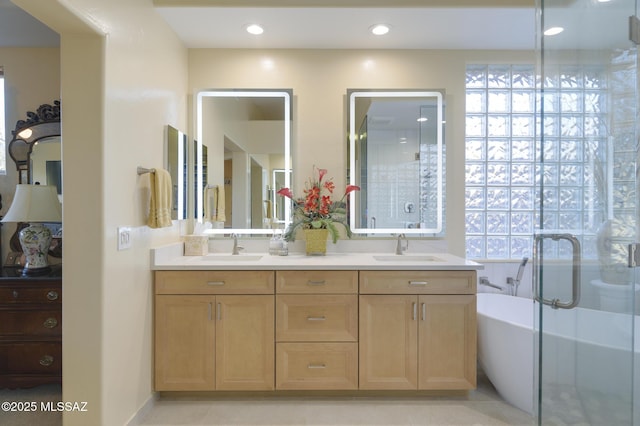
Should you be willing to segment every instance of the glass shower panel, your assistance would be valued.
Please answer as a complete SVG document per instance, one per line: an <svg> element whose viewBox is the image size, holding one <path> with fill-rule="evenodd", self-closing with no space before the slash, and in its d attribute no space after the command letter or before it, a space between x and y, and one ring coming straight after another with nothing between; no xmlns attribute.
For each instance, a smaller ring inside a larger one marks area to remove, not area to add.
<svg viewBox="0 0 640 426"><path fill-rule="evenodd" d="M637 54L635 44L629 40L629 16L636 14L635 0L565 2L538 0L540 15L538 124L536 174L538 208L534 258L536 302L536 403L538 424L640 425L639 404L633 400L640 389L634 375L640 365L634 366L634 327L638 283L637 271L628 267L628 245L637 240L638 197L636 173L638 156L637 131ZM541 34L551 27L561 27L565 30L554 37Z"/></svg>

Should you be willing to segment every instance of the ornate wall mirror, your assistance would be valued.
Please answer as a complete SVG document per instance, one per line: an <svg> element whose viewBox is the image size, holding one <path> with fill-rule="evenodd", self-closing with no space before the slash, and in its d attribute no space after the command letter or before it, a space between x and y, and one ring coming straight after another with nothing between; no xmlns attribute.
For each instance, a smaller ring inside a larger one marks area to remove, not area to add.
<svg viewBox="0 0 640 426"><path fill-rule="evenodd" d="M13 138L8 145L8 153L16 165L18 173L18 183L38 183L45 185L55 186L60 197L62 193L61 142L61 104L59 100L55 100L52 104L41 104L35 112L27 111L27 120L18 120L12 134ZM49 254L55 257L62 257L61 224L49 224L54 237ZM18 232L27 224L18 224L16 231L10 241L11 251L18 252L22 251L18 238Z"/></svg>
<svg viewBox="0 0 640 426"><path fill-rule="evenodd" d="M350 224L353 232L363 234L383 234L398 233L442 236L444 231L443 221L444 207L444 119L443 90L357 90L349 89L348 94L349 158L349 184L360 186L361 190L350 194Z"/></svg>
<svg viewBox="0 0 640 426"><path fill-rule="evenodd" d="M56 100L53 105L43 104L34 112L28 111L26 120L19 120L12 132L13 138L9 143L8 150L10 156L16 165L19 176L19 183L32 183L37 181L42 184L55 185L60 189L59 194L61 193L60 152L61 121L60 108L60 101Z"/></svg>
<svg viewBox="0 0 640 426"><path fill-rule="evenodd" d="M209 233L268 234L274 229L285 229L290 213L290 204L281 202L275 194L277 185L290 187L291 177L291 109L292 91L288 89L280 90L235 90L209 90L198 92L196 99L196 127L198 145L197 156L196 188L206 188L198 193L196 205L197 220L213 223ZM207 164L206 179L202 169L202 164ZM206 147L207 158L202 158L203 151Z"/></svg>

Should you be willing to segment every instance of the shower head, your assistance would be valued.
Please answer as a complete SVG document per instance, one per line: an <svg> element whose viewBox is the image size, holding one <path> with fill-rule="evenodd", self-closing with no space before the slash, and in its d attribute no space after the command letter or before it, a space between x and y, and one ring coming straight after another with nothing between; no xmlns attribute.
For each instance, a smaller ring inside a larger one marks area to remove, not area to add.
<svg viewBox="0 0 640 426"><path fill-rule="evenodd" d="M516 276L516 281L519 282L521 281L523 273L524 273L524 269L528 261L528 257L524 257L521 262Z"/></svg>

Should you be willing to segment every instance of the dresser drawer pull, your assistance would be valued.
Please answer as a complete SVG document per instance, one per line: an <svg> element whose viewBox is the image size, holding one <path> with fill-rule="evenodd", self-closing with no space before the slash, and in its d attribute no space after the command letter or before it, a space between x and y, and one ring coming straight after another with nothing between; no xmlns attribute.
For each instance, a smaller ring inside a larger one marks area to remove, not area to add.
<svg viewBox="0 0 640 426"><path fill-rule="evenodd" d="M56 327L58 324L58 322L56 318L51 317L49 318L48 318L44 321L43 326L46 328L52 329Z"/></svg>
<svg viewBox="0 0 640 426"><path fill-rule="evenodd" d="M308 316L307 319L309 321L325 321L326 319L326 317L324 316L314 317Z"/></svg>
<svg viewBox="0 0 640 426"><path fill-rule="evenodd" d="M57 291L49 291L46 296L48 300L53 301L57 300L59 296Z"/></svg>
<svg viewBox="0 0 640 426"><path fill-rule="evenodd" d="M324 364L309 364L308 367L308 369L325 369L326 367L326 365Z"/></svg>
<svg viewBox="0 0 640 426"><path fill-rule="evenodd" d="M14 299L18 299L19 295L18 291L14 290L13 289L12 295Z"/></svg>
<svg viewBox="0 0 640 426"><path fill-rule="evenodd" d="M326 284L326 280L308 280L307 284L311 286L317 286L324 285Z"/></svg>
<svg viewBox="0 0 640 426"><path fill-rule="evenodd" d="M428 281L409 281L409 285L412 286L424 286L428 285Z"/></svg>
<svg viewBox="0 0 640 426"><path fill-rule="evenodd" d="M225 281L209 281L208 280L207 285L212 286L223 286L225 285Z"/></svg>
<svg viewBox="0 0 640 426"><path fill-rule="evenodd" d="M54 357L49 355L44 355L39 361L39 363L43 366L50 366L52 365L54 361Z"/></svg>

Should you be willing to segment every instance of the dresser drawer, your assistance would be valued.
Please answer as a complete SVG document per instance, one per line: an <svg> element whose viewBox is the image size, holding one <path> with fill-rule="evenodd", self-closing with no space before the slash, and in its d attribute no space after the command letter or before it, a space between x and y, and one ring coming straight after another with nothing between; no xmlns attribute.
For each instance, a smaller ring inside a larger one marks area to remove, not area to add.
<svg viewBox="0 0 640 426"><path fill-rule="evenodd" d="M358 302L357 295L276 295L276 340L280 342L302 342L357 341L358 331Z"/></svg>
<svg viewBox="0 0 640 426"><path fill-rule="evenodd" d="M309 293L356 294L358 290L358 271L336 271L313 270L309 271L276 271L276 293L302 294Z"/></svg>
<svg viewBox="0 0 640 426"><path fill-rule="evenodd" d="M19 284L14 286L4 286L0 287L0 304L34 304L32 303L59 305L61 304L62 296L61 291L59 286L42 286L38 288L20 285Z"/></svg>
<svg viewBox="0 0 640 426"><path fill-rule="evenodd" d="M358 352L357 343L278 343L276 347L276 389L289 390L345 390L358 388Z"/></svg>
<svg viewBox="0 0 640 426"><path fill-rule="evenodd" d="M62 347L61 343L25 343L0 344L0 371L13 374L60 374L62 370Z"/></svg>
<svg viewBox="0 0 640 426"><path fill-rule="evenodd" d="M62 330L61 311L58 310L54 311L26 310L0 310L0 340L19 336L26 338L37 336L61 336Z"/></svg>
<svg viewBox="0 0 640 426"><path fill-rule="evenodd" d="M274 271L155 271L155 294L274 294Z"/></svg>
<svg viewBox="0 0 640 426"><path fill-rule="evenodd" d="M360 271L360 294L476 294L476 271L435 271Z"/></svg>

